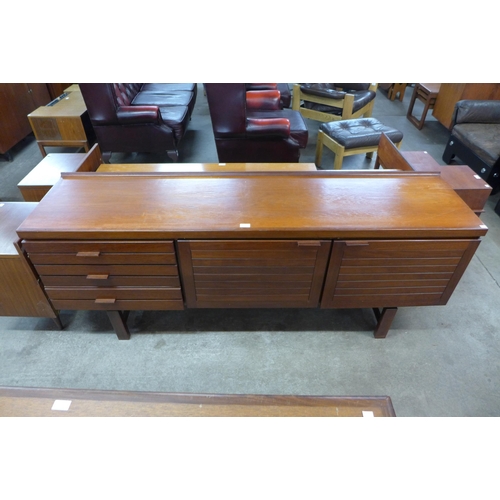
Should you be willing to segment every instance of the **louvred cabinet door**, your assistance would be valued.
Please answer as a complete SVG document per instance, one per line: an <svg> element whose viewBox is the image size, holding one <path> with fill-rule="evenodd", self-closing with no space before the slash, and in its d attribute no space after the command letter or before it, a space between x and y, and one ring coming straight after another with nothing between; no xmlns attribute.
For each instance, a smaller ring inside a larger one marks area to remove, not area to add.
<svg viewBox="0 0 500 500"><path fill-rule="evenodd" d="M178 255L186 303L188 307L209 308L286 307L318 307L331 245L331 241L249 240L201 241L184 240L178 242Z"/></svg>
<svg viewBox="0 0 500 500"><path fill-rule="evenodd" d="M463 274L476 249L480 240L381 240L379 241L334 241L331 258L321 304L322 308L369 308L435 305L445 305Z"/></svg>

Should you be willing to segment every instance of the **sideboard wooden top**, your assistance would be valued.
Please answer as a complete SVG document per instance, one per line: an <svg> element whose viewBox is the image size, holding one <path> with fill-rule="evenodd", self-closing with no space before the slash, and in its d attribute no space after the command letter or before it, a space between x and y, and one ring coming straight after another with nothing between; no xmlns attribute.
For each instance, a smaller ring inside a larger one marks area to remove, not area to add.
<svg viewBox="0 0 500 500"><path fill-rule="evenodd" d="M257 173L107 174L89 173L63 174L62 179L55 185L18 229L19 236L26 238L75 238L82 239L105 238L119 239L126 238L344 238L472 237L486 234L487 228L454 191L437 174L376 172L334 172Z"/></svg>

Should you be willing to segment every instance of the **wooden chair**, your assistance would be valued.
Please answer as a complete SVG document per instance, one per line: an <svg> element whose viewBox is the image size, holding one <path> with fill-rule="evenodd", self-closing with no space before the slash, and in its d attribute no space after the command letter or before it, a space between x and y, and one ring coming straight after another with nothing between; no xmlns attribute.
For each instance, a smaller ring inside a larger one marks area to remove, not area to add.
<svg viewBox="0 0 500 500"><path fill-rule="evenodd" d="M293 88L292 109L300 112L304 118L308 118L322 122L326 122L351 119L363 117L371 117L378 84L343 84L328 83L324 84L295 84Z"/></svg>

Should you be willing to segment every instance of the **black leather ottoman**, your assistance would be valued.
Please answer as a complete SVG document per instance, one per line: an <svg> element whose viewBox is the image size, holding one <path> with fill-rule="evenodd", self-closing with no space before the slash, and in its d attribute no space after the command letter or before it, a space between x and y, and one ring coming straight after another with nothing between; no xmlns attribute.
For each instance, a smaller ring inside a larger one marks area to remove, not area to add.
<svg viewBox="0 0 500 500"><path fill-rule="evenodd" d="M386 134L391 141L399 147L403 137L403 132L383 124L378 120L374 118L362 118L358 119L346 120L323 123L319 128L316 151L315 163L317 167L321 166L323 145L335 153L334 170L341 169L344 156L348 156L352 155L365 153L370 158L377 149L382 133Z"/></svg>

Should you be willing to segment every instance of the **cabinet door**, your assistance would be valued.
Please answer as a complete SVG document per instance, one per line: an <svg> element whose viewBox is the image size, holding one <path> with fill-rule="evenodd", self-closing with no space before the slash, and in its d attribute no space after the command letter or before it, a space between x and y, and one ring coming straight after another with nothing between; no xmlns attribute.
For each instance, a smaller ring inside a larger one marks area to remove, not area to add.
<svg viewBox="0 0 500 500"><path fill-rule="evenodd" d="M178 242L178 252L181 276L187 307L211 308L282 307L318 307L331 245L330 241L253 240L249 241L193 241L185 240Z"/></svg>
<svg viewBox="0 0 500 500"><path fill-rule="evenodd" d="M326 308L388 307L432 305L441 305L446 304L479 244L479 240L383 240L379 241L334 241L321 307Z"/></svg>

